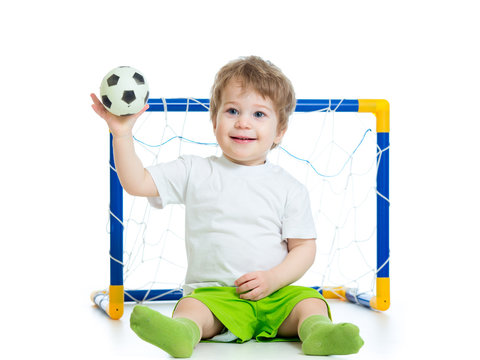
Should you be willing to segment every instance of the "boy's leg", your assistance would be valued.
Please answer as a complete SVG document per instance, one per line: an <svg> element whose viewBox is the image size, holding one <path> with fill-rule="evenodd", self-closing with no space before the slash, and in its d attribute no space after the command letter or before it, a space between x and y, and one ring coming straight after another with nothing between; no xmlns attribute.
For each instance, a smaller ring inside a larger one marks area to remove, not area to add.
<svg viewBox="0 0 480 360"><path fill-rule="evenodd" d="M205 305L196 299L184 298L178 303L172 319L144 306L136 306L133 311L130 320L130 324L133 331L142 339L154 345L159 347L174 357L190 357L196 344L199 342L202 337L207 338L213 336L221 331L223 326L213 315Z"/></svg>
<svg viewBox="0 0 480 360"><path fill-rule="evenodd" d="M359 335L359 330L354 324L345 323L333 324L329 318L327 306L323 300L314 298L309 298L299 302L278 330L278 336L287 337L298 335L302 342L302 349L305 354L310 355L340 355L357 353L364 343L362 339Z"/></svg>
<svg viewBox="0 0 480 360"><path fill-rule="evenodd" d="M177 305L172 318L176 319L181 318L186 318L195 322L200 330L200 339L208 339L218 334L223 330L224 326L213 314L205 304L198 300L193 298L183 298Z"/></svg>
<svg viewBox="0 0 480 360"><path fill-rule="evenodd" d="M322 299L314 298L308 298L299 302L292 310L289 316L285 320L280 327L278 331L278 336L283 337L296 337L299 333L300 326L307 317L314 315L322 315L328 318L328 309L326 304Z"/></svg>

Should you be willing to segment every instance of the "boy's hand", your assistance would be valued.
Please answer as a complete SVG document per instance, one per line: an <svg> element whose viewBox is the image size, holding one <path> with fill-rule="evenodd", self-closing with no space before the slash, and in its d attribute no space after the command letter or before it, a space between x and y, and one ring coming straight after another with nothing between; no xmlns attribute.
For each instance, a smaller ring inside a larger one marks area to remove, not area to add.
<svg viewBox="0 0 480 360"><path fill-rule="evenodd" d="M96 95L92 93L91 96L93 102L92 107L95 112L107 122L109 128L112 135L118 137L127 136L131 136L132 130L137 118L141 115L148 109L149 105L147 103L141 111L136 114L132 115L124 116L117 116L107 111Z"/></svg>
<svg viewBox="0 0 480 360"><path fill-rule="evenodd" d="M278 289L272 276L271 272L267 271L259 271L248 273L242 276L234 282L234 285L237 286L237 291L242 299L257 301L269 295Z"/></svg>

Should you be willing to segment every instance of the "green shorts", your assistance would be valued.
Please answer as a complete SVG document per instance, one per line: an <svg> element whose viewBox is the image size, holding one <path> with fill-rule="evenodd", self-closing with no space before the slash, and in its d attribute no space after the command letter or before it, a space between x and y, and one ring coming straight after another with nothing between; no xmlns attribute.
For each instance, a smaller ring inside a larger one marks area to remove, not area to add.
<svg viewBox="0 0 480 360"><path fill-rule="evenodd" d="M317 298L323 300L327 305L329 316L331 318L329 306L323 296L317 291L311 288L299 286L287 286L258 301L253 301L240 299L235 287L212 287L198 288L184 298L193 298L198 300L207 306L210 310L226 328L237 337L236 342L242 343L254 338L258 341L298 341L298 338L291 338L285 339L276 337L279 328L291 312L295 305L301 301L308 298Z"/></svg>

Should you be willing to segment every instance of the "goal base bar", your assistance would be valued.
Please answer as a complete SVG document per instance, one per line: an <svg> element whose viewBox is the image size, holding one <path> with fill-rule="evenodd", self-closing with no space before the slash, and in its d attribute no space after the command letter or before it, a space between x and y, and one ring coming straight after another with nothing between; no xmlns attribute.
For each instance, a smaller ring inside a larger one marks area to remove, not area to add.
<svg viewBox="0 0 480 360"><path fill-rule="evenodd" d="M112 319L117 320L123 316L124 303L134 302L139 303L157 301L177 301L183 297L183 291L176 289L129 290L124 291L123 286L110 286L109 291L99 291L92 293L91 297L92 301ZM357 289L342 287L311 287L320 293L327 299L338 299L348 301L352 303L364 306L374 310L386 311L390 305L389 293L390 289L390 278L377 278L377 295L373 296L369 293L358 293Z"/></svg>
<svg viewBox="0 0 480 360"><path fill-rule="evenodd" d="M106 291L96 291L91 294L91 300L101 309L113 320L119 320L123 316L124 308L124 287L120 285L111 285L108 292Z"/></svg>
<svg viewBox="0 0 480 360"><path fill-rule="evenodd" d="M356 288L336 287L323 287L325 288L313 287L317 290L327 299L337 299L346 300L353 303L367 307L373 310L386 311L390 306L390 278L377 278L376 281L377 288L376 295L372 295L371 293L358 293Z"/></svg>

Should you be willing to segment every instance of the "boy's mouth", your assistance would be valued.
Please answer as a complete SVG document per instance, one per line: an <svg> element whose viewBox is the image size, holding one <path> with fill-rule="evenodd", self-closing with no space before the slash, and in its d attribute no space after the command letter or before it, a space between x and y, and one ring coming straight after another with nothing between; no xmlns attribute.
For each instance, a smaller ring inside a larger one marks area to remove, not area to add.
<svg viewBox="0 0 480 360"><path fill-rule="evenodd" d="M239 136L230 136L230 137L234 142L241 143L248 143L256 140L256 138L247 137Z"/></svg>

